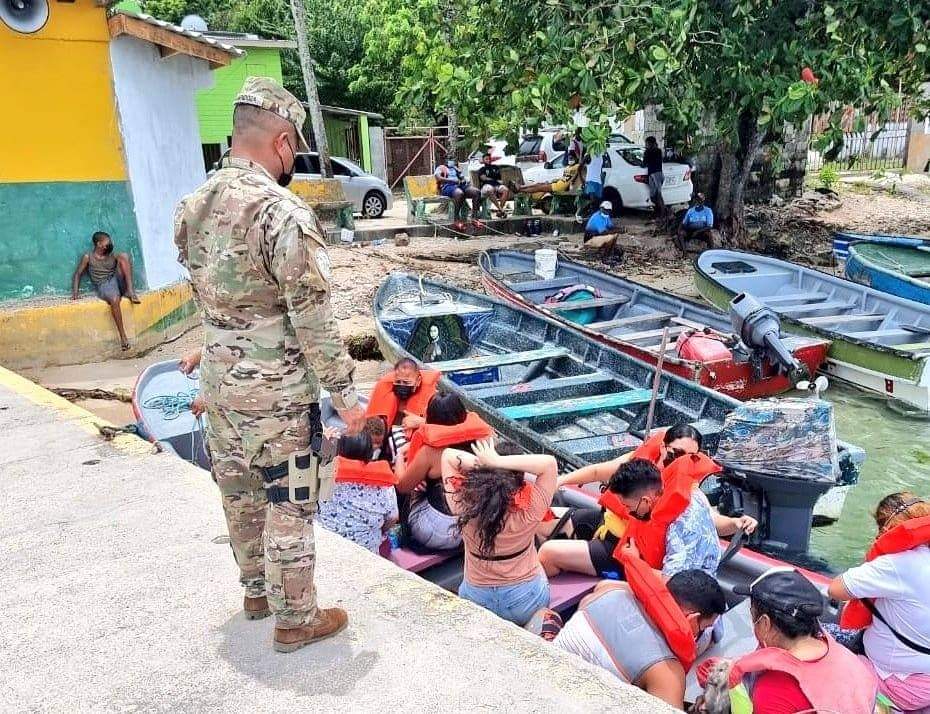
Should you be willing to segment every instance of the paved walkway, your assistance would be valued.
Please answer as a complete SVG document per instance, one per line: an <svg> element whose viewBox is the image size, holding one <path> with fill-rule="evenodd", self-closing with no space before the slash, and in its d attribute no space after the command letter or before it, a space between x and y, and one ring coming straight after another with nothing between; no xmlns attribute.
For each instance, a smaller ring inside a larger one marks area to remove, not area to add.
<svg viewBox="0 0 930 714"><path fill-rule="evenodd" d="M168 711L365 712L590 712L594 711L665 712L661 703L502 621L318 527L318 594L322 604L339 604L350 610L350 627L334 639L284 656L270 650L272 621L246 622L240 613L241 597L215 488L205 473L126 435L106 444L96 433L97 418L0 367L0 580L0 710L59 711L119 710Z"/></svg>

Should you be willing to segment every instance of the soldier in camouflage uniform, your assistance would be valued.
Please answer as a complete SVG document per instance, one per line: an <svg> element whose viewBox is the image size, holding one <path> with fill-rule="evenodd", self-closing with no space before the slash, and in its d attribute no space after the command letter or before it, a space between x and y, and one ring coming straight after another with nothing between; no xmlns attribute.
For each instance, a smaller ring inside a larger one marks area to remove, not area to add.
<svg viewBox="0 0 930 714"><path fill-rule="evenodd" d="M313 579L315 555L312 521L317 503L293 504L288 495L287 460L292 453L308 448L311 432L309 413L318 412L319 382L331 392L333 403L353 433L362 427L363 416L353 384L354 365L343 345L329 302L330 267L321 227L310 208L285 187L293 176L297 146L307 147L300 130L306 115L299 101L271 79L249 77L236 101L231 155L214 175L178 205L174 233L180 262L189 270L195 299L201 310L205 333L201 371L202 393L206 400L213 478L220 488L231 544L245 590L244 611L250 620L276 613L274 648L287 652L342 630L348 619L343 609L317 609Z"/></svg>

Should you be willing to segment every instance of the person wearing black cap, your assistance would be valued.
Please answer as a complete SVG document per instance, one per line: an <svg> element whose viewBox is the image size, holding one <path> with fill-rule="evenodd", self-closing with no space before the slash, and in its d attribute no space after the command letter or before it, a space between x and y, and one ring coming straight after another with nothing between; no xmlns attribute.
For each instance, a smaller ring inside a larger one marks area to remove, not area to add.
<svg viewBox="0 0 930 714"><path fill-rule="evenodd" d="M877 683L865 665L853 654L822 631L818 619L824 612L824 600L819 590L796 569L778 568L769 571L749 585L735 585L734 594L750 596L750 609L754 631L761 648L733 662L729 675L730 703L733 714L789 714L810 711L850 714L873 714L878 696Z"/></svg>

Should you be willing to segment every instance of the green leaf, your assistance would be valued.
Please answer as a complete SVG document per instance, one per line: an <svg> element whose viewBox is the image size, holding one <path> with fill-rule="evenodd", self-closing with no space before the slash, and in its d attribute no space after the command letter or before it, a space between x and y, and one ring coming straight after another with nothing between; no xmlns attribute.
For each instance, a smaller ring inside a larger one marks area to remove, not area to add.
<svg viewBox="0 0 930 714"><path fill-rule="evenodd" d="M659 45L653 45L650 51L653 58L657 61L661 62L667 60L669 56L665 48Z"/></svg>
<svg viewBox="0 0 930 714"><path fill-rule="evenodd" d="M516 62L520 61L519 60L519 55L515 49L511 48L509 51L509 54L511 61Z"/></svg>
<svg viewBox="0 0 930 714"><path fill-rule="evenodd" d="M824 15L829 18L833 16L835 11L833 7L827 4L824 8Z"/></svg>
<svg viewBox="0 0 930 714"><path fill-rule="evenodd" d="M922 54L927 53L927 45L923 43L915 43L914 48L915 52Z"/></svg>

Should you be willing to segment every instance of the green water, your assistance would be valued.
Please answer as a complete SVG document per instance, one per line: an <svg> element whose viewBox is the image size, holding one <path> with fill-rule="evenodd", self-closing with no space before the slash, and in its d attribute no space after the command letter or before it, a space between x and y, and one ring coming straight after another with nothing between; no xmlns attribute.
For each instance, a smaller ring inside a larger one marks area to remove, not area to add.
<svg viewBox="0 0 930 714"><path fill-rule="evenodd" d="M906 418L897 414L887 407L880 398L870 396L858 390L832 382L824 396L834 404L838 437L865 449L867 456L862 468L860 483L849 493L841 519L831 526L813 529L812 548L815 554L826 559L836 570L858 564L876 534L872 514L878 501L887 494L907 489L923 496L930 496L930 422Z"/></svg>

